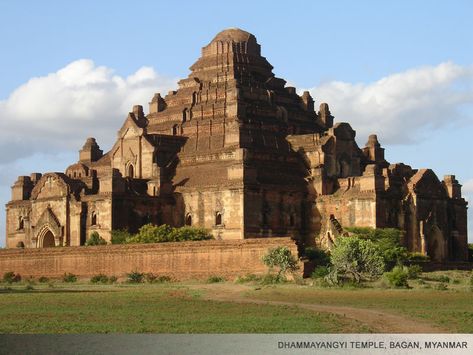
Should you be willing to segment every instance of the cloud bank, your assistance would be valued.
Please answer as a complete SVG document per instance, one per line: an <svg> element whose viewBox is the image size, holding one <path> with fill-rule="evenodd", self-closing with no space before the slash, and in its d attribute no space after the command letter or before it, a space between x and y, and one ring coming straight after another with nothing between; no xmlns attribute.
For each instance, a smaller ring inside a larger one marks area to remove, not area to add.
<svg viewBox="0 0 473 355"><path fill-rule="evenodd" d="M349 122L356 131L360 143L364 144L368 134L377 133L380 138L382 144L408 144L420 139L426 139L430 132L452 124L472 123L473 101L473 67L461 66L448 61L435 66L427 66L393 74L371 83L361 83L357 84L335 81L324 83L309 90L316 101L329 103L332 113L335 117L335 121Z"/></svg>
<svg viewBox="0 0 473 355"><path fill-rule="evenodd" d="M87 137L95 136L102 147L109 148L116 136L117 131L134 104L142 104L145 108L155 92L165 93L176 86L177 80L157 74L153 68L143 67L128 77L114 75L113 70L104 66L96 66L92 60L82 59L73 62L56 72L45 76L33 78L19 87L5 100L0 102L0 164L29 156L35 152L44 153L53 153L59 150L79 150Z"/></svg>

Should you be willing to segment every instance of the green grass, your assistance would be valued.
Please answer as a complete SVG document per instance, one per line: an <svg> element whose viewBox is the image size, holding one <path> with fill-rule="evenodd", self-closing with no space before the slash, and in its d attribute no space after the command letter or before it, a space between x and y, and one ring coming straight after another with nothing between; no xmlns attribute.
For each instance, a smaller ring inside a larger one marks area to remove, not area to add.
<svg viewBox="0 0 473 355"><path fill-rule="evenodd" d="M320 289L306 286L282 285L277 287L248 292L246 297L275 301L288 301L302 303L341 306L348 306L358 308L384 310L396 314L402 314L413 319L417 318L439 326L451 332L466 333L473 333L473 292L453 290L441 291L433 289L388 289L384 290L368 288L338 289Z"/></svg>
<svg viewBox="0 0 473 355"><path fill-rule="evenodd" d="M310 312L294 307L277 306L208 301L201 298L200 293L178 285L89 285L81 284L73 285L57 284L53 287L35 284L33 290L27 290L24 284L0 288L0 333L316 333L339 332L365 332L370 330L359 323L332 314Z"/></svg>

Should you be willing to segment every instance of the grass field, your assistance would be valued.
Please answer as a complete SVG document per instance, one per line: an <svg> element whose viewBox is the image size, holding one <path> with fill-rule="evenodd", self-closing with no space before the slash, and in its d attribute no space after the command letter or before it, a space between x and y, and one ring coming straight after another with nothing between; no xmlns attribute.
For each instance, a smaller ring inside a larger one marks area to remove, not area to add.
<svg viewBox="0 0 473 355"><path fill-rule="evenodd" d="M320 288L309 285L284 284L275 286L262 286L256 282L240 285L229 282L212 285L195 282L183 282L135 285L120 283L110 285L92 284L86 281L75 283L28 283L0 284L0 333L322 333L356 333L377 332L376 324L363 317L359 310L373 310L401 316L399 324L405 319L416 320L439 327L446 332L473 333L473 293L469 282L470 272L450 271L424 274L421 279L409 281L412 289L382 289L377 285L370 285L366 288ZM359 318L327 310L318 311L300 305L341 306L358 310ZM266 304L255 304L254 301L286 302L286 305Z"/></svg>
<svg viewBox="0 0 473 355"><path fill-rule="evenodd" d="M180 285L138 285L134 286L106 285L58 285L53 290L46 286L35 286L34 290L24 290L25 286L15 286L10 290L0 291L0 333L184 333L293 333L297 332L312 333L368 331L362 324L332 314L310 312L294 307L267 306L252 304L242 305L234 303L202 300L198 291L190 291Z"/></svg>

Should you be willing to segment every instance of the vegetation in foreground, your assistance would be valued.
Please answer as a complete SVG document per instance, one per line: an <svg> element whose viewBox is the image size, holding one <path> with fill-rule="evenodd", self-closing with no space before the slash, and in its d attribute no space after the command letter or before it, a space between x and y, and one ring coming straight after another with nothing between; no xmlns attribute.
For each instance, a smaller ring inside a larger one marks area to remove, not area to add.
<svg viewBox="0 0 473 355"><path fill-rule="evenodd" d="M138 285L122 284L109 285L97 284L66 284L56 283L52 285L37 284L29 289L17 284L0 290L0 333L186 333L311 333L366 332L370 330L358 322L332 314L311 312L296 307L247 304L243 305L236 303L203 300L199 291L192 291L182 284L142 284Z"/></svg>

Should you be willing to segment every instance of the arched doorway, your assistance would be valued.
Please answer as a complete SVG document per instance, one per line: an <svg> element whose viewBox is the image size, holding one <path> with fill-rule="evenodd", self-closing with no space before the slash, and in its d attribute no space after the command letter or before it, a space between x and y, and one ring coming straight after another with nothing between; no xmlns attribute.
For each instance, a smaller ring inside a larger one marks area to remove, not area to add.
<svg viewBox="0 0 473 355"><path fill-rule="evenodd" d="M55 240L54 236L51 231L48 230L44 236L43 238L42 247L45 248L51 247L55 247Z"/></svg>
<svg viewBox="0 0 473 355"><path fill-rule="evenodd" d="M132 164L131 163L128 167L128 177L133 178L134 178L134 168Z"/></svg>

